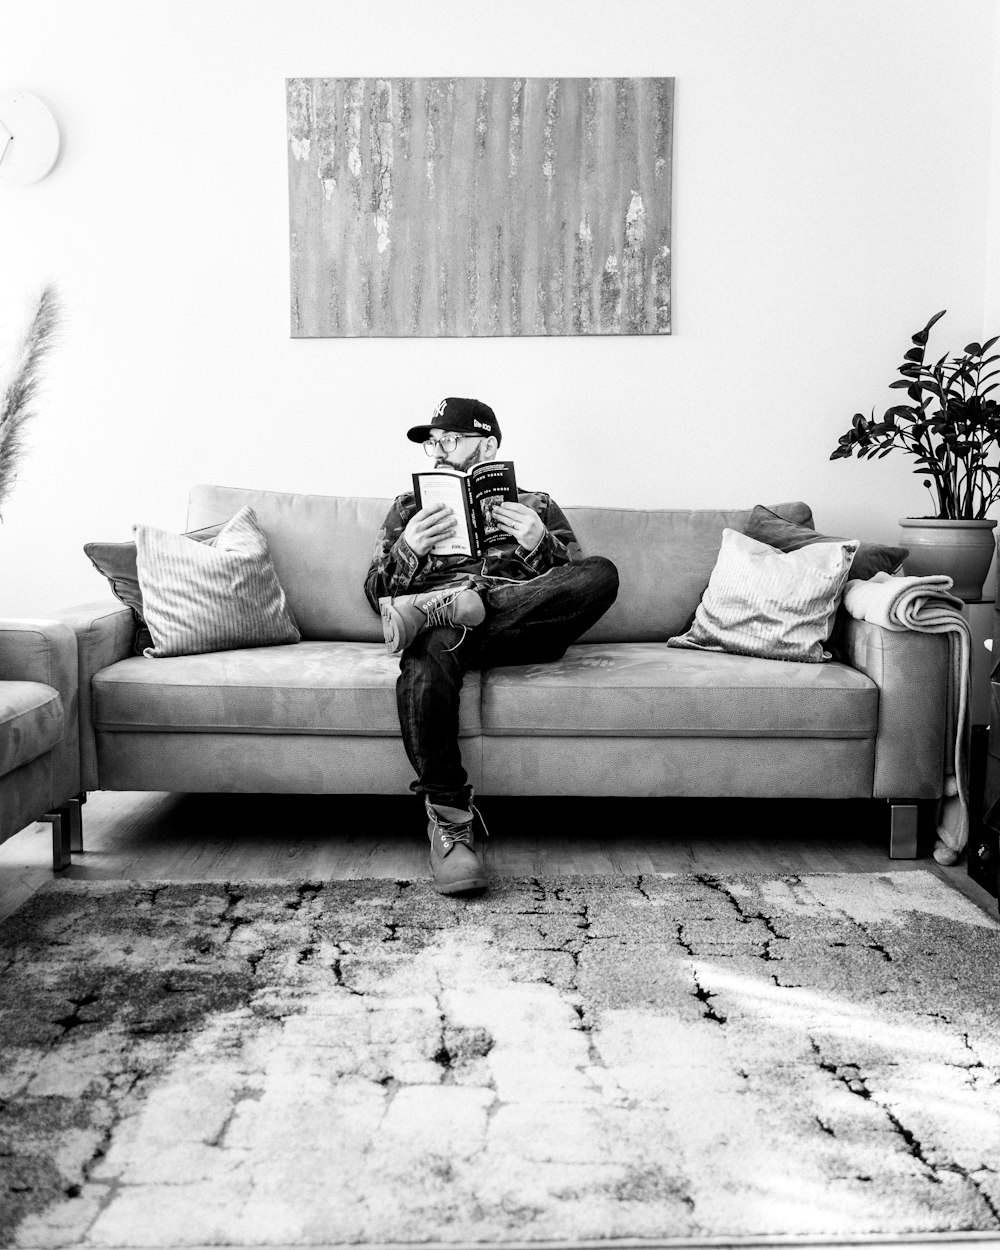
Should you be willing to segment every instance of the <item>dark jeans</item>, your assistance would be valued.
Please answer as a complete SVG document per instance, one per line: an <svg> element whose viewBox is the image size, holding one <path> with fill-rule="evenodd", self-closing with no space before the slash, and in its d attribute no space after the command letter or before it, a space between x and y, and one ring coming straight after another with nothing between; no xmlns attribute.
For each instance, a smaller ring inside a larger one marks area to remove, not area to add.
<svg viewBox="0 0 1000 1250"><path fill-rule="evenodd" d="M423 630L401 656L397 692L398 714L407 755L418 777L410 788L436 804L468 809L472 792L461 759L459 744L459 700L464 675L469 669L557 661L572 642L594 624L614 602L618 592L618 572L613 562L595 555L578 562L557 566L534 580L496 585L480 590L487 610L483 623L463 636L460 628L436 627Z"/></svg>

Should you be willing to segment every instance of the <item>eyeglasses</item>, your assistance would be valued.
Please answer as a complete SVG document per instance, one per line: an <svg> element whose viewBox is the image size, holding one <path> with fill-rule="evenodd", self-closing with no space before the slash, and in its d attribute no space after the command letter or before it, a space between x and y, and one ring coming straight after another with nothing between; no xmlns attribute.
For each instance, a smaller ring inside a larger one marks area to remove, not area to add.
<svg viewBox="0 0 1000 1250"><path fill-rule="evenodd" d="M452 453L462 438L481 438L486 436L478 434L464 434L446 433L437 439L429 438L423 442L422 446L427 456L434 456L436 448L440 446L446 455Z"/></svg>

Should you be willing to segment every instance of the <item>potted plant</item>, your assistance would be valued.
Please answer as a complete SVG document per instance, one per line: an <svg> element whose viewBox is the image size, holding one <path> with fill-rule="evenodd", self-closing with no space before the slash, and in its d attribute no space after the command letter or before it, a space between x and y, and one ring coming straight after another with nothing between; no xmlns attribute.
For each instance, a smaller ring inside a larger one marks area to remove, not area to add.
<svg viewBox="0 0 1000 1250"><path fill-rule="evenodd" d="M898 371L903 377L891 383L891 389L904 389L911 403L888 407L880 420L855 413L850 429L841 436L831 458L880 459L899 449L916 460L915 473L924 475L924 485L931 490L936 511L932 517L900 518L901 543L910 550L904 568L908 574L948 573L953 579L953 592L968 601L980 598L993 553L993 532L996 522L985 515L1000 496L1000 404L988 395L1000 384L994 381L1000 370L990 368L1000 357L988 354L1000 336L966 345L962 355L944 356L929 365L924 359L931 329L947 310L940 311L916 334Z"/></svg>

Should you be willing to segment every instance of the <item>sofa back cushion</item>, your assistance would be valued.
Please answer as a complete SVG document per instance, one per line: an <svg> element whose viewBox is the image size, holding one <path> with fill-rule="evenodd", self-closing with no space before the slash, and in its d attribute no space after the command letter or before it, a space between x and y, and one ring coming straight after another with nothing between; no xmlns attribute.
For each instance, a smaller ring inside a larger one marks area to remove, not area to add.
<svg viewBox="0 0 1000 1250"><path fill-rule="evenodd" d="M269 551L277 576L304 640L382 641L381 619L370 607L362 589L378 533L392 501L387 499L300 494L218 486L198 485L190 492L188 517L212 517L206 524L228 519L247 503L251 505L267 538Z"/></svg>
<svg viewBox="0 0 1000 1250"><path fill-rule="evenodd" d="M194 529L225 521L245 505L251 505L266 536L277 576L305 640L382 641L381 622L364 597L363 582L391 499L298 494L198 484L190 493L187 528ZM586 641L661 641L684 631L694 614L718 556L724 528L742 529L751 510L654 510L595 507L563 507L585 553L608 556L620 570L619 600L585 636ZM778 514L799 524L812 525L811 511L804 503L770 505Z"/></svg>
<svg viewBox="0 0 1000 1250"><path fill-rule="evenodd" d="M690 624L720 553L724 528L741 530L752 510L654 510L595 507L565 507L566 516L586 554L601 554L612 560L619 570L620 586L616 603L581 639L588 642L661 641L682 633ZM812 527L812 512L803 502L771 505L781 517Z"/></svg>

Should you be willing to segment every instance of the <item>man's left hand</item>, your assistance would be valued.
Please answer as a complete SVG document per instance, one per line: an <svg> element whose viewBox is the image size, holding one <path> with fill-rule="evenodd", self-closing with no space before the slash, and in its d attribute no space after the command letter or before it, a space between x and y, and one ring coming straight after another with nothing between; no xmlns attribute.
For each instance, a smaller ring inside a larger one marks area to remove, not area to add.
<svg viewBox="0 0 1000 1250"><path fill-rule="evenodd" d="M545 526L538 514L529 507L517 502L505 502L494 507L493 515L500 528L515 538L522 549L532 551L537 545L545 531Z"/></svg>

